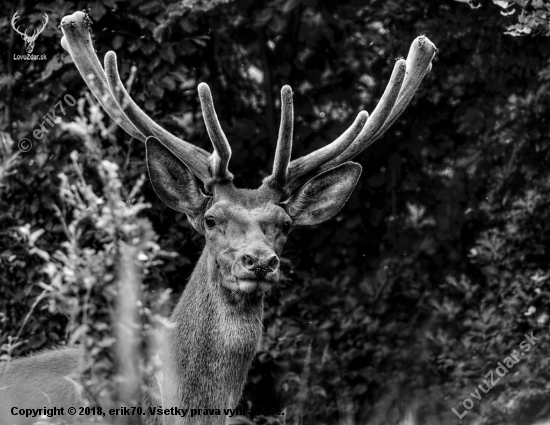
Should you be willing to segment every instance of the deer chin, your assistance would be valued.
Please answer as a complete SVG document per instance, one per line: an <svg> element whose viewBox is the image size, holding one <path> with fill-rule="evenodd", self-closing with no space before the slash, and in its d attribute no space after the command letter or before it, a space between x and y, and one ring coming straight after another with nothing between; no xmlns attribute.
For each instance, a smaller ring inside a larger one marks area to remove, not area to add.
<svg viewBox="0 0 550 425"><path fill-rule="evenodd" d="M225 280L223 284L225 287L235 294L239 294L261 295L266 293L270 290L273 285L273 282L264 279L260 279L240 278L233 276L229 277L231 278Z"/></svg>
<svg viewBox="0 0 550 425"><path fill-rule="evenodd" d="M237 279L236 279L238 290L245 293L265 293L269 291L272 287L272 283L264 280Z"/></svg>

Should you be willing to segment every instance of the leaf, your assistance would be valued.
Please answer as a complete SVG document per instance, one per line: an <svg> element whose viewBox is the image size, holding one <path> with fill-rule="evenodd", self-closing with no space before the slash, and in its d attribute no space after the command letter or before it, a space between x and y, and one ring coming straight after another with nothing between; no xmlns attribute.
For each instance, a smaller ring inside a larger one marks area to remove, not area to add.
<svg viewBox="0 0 550 425"><path fill-rule="evenodd" d="M0 88L4 87L8 87L14 85L16 80L15 77L7 74L1 74L0 77Z"/></svg>
<svg viewBox="0 0 550 425"><path fill-rule="evenodd" d="M300 3L300 1L298 0L289 0L283 4L282 9L281 9L284 14L288 13L295 9Z"/></svg>
<svg viewBox="0 0 550 425"><path fill-rule="evenodd" d="M149 42L150 43L145 43L142 47L142 52L146 55L151 55L157 49L157 45L155 43ZM162 55L162 50L161 53Z"/></svg>
<svg viewBox="0 0 550 425"><path fill-rule="evenodd" d="M147 15L164 10L164 6L159 2L155 0L156 1L150 1L139 6L139 11L144 14Z"/></svg>
<svg viewBox="0 0 550 425"><path fill-rule="evenodd" d="M112 46L114 50L119 50L122 46L124 41L124 37L118 35L114 37L112 42Z"/></svg>
<svg viewBox="0 0 550 425"><path fill-rule="evenodd" d="M161 79L161 83L166 89L171 90L175 90L176 86L176 84L175 82L170 76L166 75Z"/></svg>
<svg viewBox="0 0 550 425"><path fill-rule="evenodd" d="M165 60L171 64L174 64L175 62L176 57L172 45L167 45L169 46L163 46L163 47L160 51L160 56Z"/></svg>
<svg viewBox="0 0 550 425"><path fill-rule="evenodd" d="M257 27L263 27L270 21L273 16L273 10L269 8L262 10L256 17L254 24Z"/></svg>
<svg viewBox="0 0 550 425"><path fill-rule="evenodd" d="M43 72L41 73L40 80L43 81L49 78L53 73L61 68L62 68L66 61L62 60L62 56L69 56L67 55L62 55L58 53L53 56L51 60L49 60Z"/></svg>
<svg viewBox="0 0 550 425"><path fill-rule="evenodd" d="M29 240L29 245L34 246L34 245L38 239L45 231L44 229L38 229L30 234L28 238Z"/></svg>
<svg viewBox="0 0 550 425"><path fill-rule="evenodd" d="M99 21L105 14L107 10L106 9L101 2L97 1L90 6L89 11L90 16L92 17L94 21Z"/></svg>
<svg viewBox="0 0 550 425"><path fill-rule="evenodd" d="M82 337L89 331L89 326L85 324L82 324L73 332L69 340L69 344L72 345L76 344L80 339Z"/></svg>
<svg viewBox="0 0 550 425"><path fill-rule="evenodd" d="M206 47L208 42L210 39L210 37L204 35L202 36L193 37L192 40L194 43L201 47Z"/></svg>
<svg viewBox="0 0 550 425"><path fill-rule="evenodd" d="M481 7L481 5L480 1L476 0L453 0L455 1L468 4L472 9L476 9L480 7Z"/></svg>
<svg viewBox="0 0 550 425"><path fill-rule="evenodd" d="M493 3L498 6L504 9L506 9L512 5L513 3L510 2L505 0L493 0Z"/></svg>
<svg viewBox="0 0 550 425"><path fill-rule="evenodd" d="M49 261L50 259L50 258L49 254L45 251L35 247L30 250L29 251L30 254L33 254L38 256L44 260L45 261Z"/></svg>

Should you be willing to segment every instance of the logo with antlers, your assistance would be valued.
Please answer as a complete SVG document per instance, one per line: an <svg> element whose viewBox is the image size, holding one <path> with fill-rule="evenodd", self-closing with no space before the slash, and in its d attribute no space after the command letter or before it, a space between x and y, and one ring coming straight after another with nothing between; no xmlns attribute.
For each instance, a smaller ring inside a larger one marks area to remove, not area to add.
<svg viewBox="0 0 550 425"><path fill-rule="evenodd" d="M19 19L19 13L18 11L13 15L12 22L12 26L15 31L22 37L25 43L25 49L30 55L33 51L35 44L35 42L38 36L45 28L49 20L48 15L44 13L44 18L43 25L40 30L33 30L33 33L30 37L27 33L27 29L23 34L20 30L19 32L19 27L16 27L17 20Z"/></svg>

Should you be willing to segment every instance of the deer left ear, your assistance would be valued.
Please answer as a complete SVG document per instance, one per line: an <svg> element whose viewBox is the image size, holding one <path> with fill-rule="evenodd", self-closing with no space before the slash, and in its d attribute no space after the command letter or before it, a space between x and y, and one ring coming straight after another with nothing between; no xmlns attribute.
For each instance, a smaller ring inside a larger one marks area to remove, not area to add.
<svg viewBox="0 0 550 425"><path fill-rule="evenodd" d="M197 219L201 216L205 209L208 199L205 195L203 195L197 182L188 167L155 137L148 137L146 141L146 150L147 166L151 183L155 192L164 203L171 208L177 211L185 213L188 217L192 225L201 233L201 228L197 224Z"/></svg>
<svg viewBox="0 0 550 425"><path fill-rule="evenodd" d="M346 203L356 185L361 173L362 169L359 164L352 162L347 162L318 175L310 180L291 196L289 200L285 202L286 210L295 225L312 225L321 223L335 216Z"/></svg>

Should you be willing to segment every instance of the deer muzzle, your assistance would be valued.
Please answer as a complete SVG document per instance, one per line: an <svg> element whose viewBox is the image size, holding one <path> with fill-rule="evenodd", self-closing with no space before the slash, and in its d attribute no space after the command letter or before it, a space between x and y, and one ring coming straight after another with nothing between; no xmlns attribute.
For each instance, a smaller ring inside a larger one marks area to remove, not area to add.
<svg viewBox="0 0 550 425"><path fill-rule="evenodd" d="M242 251L235 260L232 267L232 273L237 281L239 289L245 292L254 292L256 291L265 292L269 290L271 286L279 281L280 273L280 262L279 258L275 252L268 248L251 246Z"/></svg>

